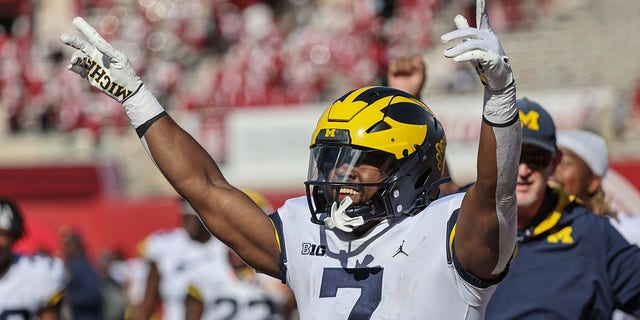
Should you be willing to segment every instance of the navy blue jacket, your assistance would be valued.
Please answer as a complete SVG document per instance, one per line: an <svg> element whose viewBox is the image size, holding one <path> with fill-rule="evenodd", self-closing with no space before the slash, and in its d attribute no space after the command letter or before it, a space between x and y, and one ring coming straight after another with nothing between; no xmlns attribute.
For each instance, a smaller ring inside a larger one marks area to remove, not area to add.
<svg viewBox="0 0 640 320"><path fill-rule="evenodd" d="M577 201L558 190L547 189L542 209L534 219L532 227L519 231L518 250L511 264L507 275L499 285L487 308L486 319L610 319L615 307L640 317L640 248L627 242L610 223L608 218L598 216L589 211Z"/></svg>

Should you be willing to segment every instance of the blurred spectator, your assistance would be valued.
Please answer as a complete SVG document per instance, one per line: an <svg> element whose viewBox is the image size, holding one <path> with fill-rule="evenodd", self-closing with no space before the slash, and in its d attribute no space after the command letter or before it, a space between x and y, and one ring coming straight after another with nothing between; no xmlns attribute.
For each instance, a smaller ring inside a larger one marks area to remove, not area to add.
<svg viewBox="0 0 640 320"><path fill-rule="evenodd" d="M13 201L6 199L0 199L0 315L2 319L31 319L56 320L61 318L64 303L63 299L66 276L64 265L60 259L42 255L29 256L16 254L12 250L13 244L24 235L24 220L19 208Z"/></svg>
<svg viewBox="0 0 640 320"><path fill-rule="evenodd" d="M138 68L141 76L148 72L155 74L147 83L164 105L183 110L310 103L335 98L343 86L354 87L381 83L387 59L415 52L422 52L431 45L431 23L433 13L439 6L439 1L297 1L182 1L171 7L162 1L130 2L77 2L77 12L89 17L102 17L95 24L108 40L124 50ZM121 108L109 100L84 87L69 85L79 79L66 79L67 72L58 71L66 66L57 46L33 42L32 17L25 15L15 19L10 32L0 36L0 109L7 113L10 130L17 133L27 130L60 131L64 132L86 129L93 133L95 143L99 143L103 127L126 127ZM58 81L46 81L55 76Z"/></svg>
<svg viewBox="0 0 640 320"><path fill-rule="evenodd" d="M70 278L67 287L67 296L73 320L89 320L102 319L102 280L90 262L85 253L84 241L78 233L70 229L63 227L60 232L61 240L63 246L62 255L66 265Z"/></svg>

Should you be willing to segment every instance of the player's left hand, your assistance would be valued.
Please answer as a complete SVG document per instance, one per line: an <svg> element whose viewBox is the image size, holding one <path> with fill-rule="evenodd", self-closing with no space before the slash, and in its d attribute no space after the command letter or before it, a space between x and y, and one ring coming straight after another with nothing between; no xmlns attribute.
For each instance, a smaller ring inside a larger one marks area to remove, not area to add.
<svg viewBox="0 0 640 320"><path fill-rule="evenodd" d="M142 81L136 73L131 62L125 54L117 50L104 39L81 17L77 17L73 19L72 24L87 38L89 42L73 35L63 34L60 38L63 43L77 49L72 55L68 69L77 73L82 77L87 79L91 85L121 103L125 101L138 91L143 85Z"/></svg>
<svg viewBox="0 0 640 320"><path fill-rule="evenodd" d="M441 36L442 41L446 43L457 40L462 40L462 42L448 49L444 52L445 57L452 58L456 62L461 62L468 61L473 64L483 84L489 89L495 91L502 90L512 83L513 79L513 75L509 61L498 38L494 33L490 25L488 14L485 4L485 0L476 0L476 18L477 28L470 28L466 18L458 14L454 19L457 29Z"/></svg>
<svg viewBox="0 0 640 320"><path fill-rule="evenodd" d="M422 89L426 83L426 65L420 55L413 55L409 56L403 56L390 61L387 72L388 85L391 87L402 90L413 95L418 98L420 98L420 94Z"/></svg>

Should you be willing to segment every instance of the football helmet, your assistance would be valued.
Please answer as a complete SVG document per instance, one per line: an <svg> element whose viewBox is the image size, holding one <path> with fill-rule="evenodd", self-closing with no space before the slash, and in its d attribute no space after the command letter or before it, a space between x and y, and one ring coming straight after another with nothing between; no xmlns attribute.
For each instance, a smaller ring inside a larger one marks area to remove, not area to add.
<svg viewBox="0 0 640 320"><path fill-rule="evenodd" d="M442 126L428 106L408 93L385 86L372 86L350 91L331 104L319 119L311 140L308 176L305 186L312 222L330 227L338 225L341 230L349 232L369 221L416 214L438 197L445 160L446 137ZM368 165L379 169L381 178L376 181L363 181L357 178L358 166ZM372 196L365 196L365 189L376 191ZM336 223L332 222L339 214L343 222ZM342 201L347 197L354 198L347 201ZM338 203L343 204L336 209Z"/></svg>
<svg viewBox="0 0 640 320"><path fill-rule="evenodd" d="M21 239L25 235L24 223L22 215L16 203L8 199L4 198L0 198L0 229L9 231L14 241Z"/></svg>

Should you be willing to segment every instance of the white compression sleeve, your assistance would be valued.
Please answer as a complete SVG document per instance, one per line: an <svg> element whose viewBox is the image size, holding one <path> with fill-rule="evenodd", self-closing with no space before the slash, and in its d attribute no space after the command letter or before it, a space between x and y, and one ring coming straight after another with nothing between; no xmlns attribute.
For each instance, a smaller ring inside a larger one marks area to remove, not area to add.
<svg viewBox="0 0 640 320"><path fill-rule="evenodd" d="M145 85L142 85L138 91L138 92L122 103L124 105L125 112L130 119L132 125L136 129L148 121L162 113L164 109L152 93L148 89Z"/></svg>
<svg viewBox="0 0 640 320"><path fill-rule="evenodd" d="M517 227L517 204L515 192L521 146L521 127L516 106L515 84L513 83L506 88L498 92L485 90L485 105L483 117L488 124L492 125L496 141L497 173L496 210L499 226L499 259L491 274L498 274L503 271L512 256L515 246Z"/></svg>

